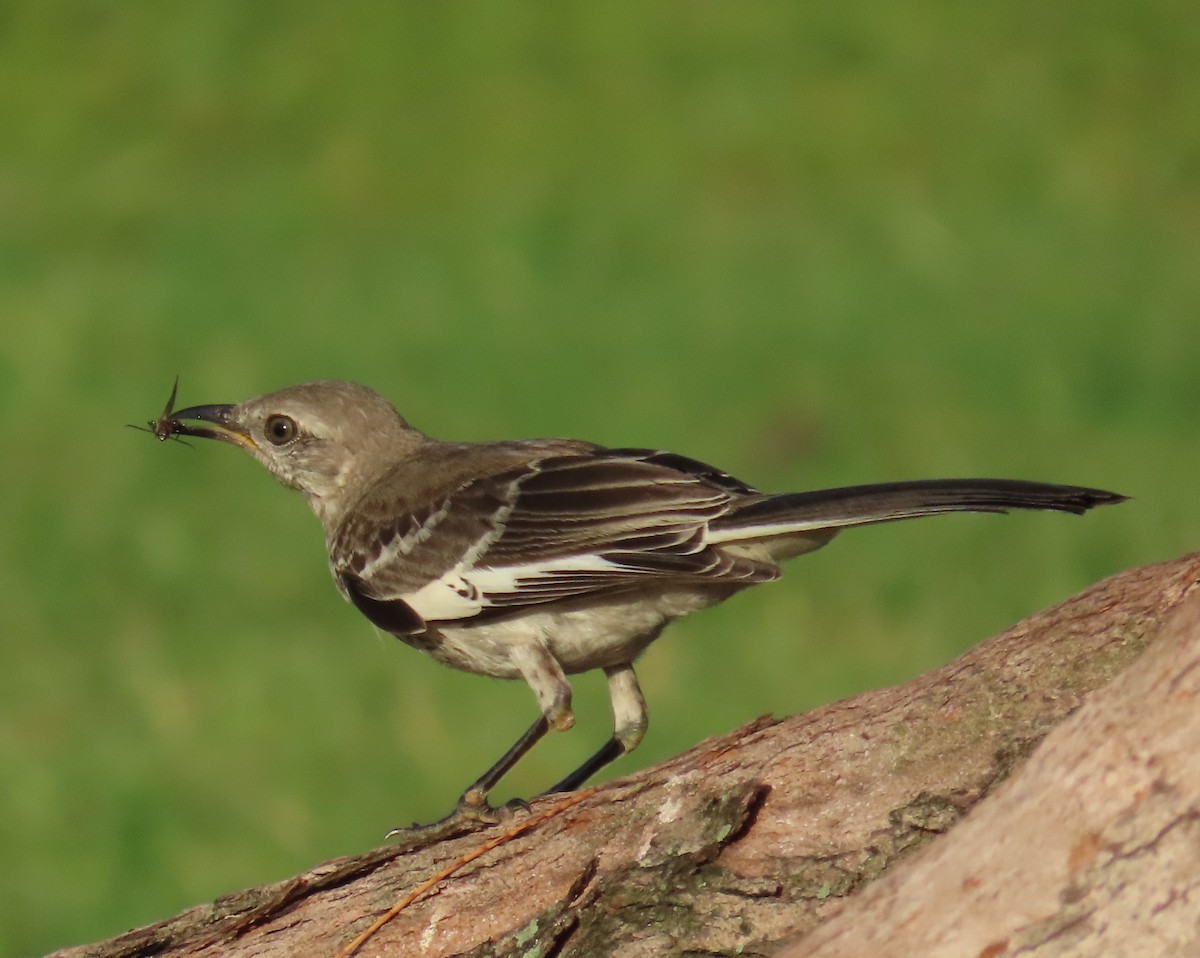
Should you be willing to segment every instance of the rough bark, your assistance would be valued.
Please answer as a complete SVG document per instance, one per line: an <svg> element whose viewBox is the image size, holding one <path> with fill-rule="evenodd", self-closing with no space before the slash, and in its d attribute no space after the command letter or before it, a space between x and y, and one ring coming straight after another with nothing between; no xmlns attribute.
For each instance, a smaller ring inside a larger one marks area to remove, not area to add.
<svg viewBox="0 0 1200 958"><path fill-rule="evenodd" d="M1200 554L1160 565L1129 570L1021 623L947 665L901 686L868 693L782 721L766 718L601 789L568 811L478 859L415 901L364 946L361 955L571 955L766 954L805 934L789 954L1096 954L1096 941L1163 944L1137 954L1171 954L1197 910L1200 852L1200 594L1187 604L1200 579ZM483 830L425 846L401 844L326 863L290 881L237 893L97 945L58 952L57 956L334 955L406 892L494 835ZM1152 655L1138 655L1161 630ZM1173 627L1162 627L1186 603Z"/></svg>
<svg viewBox="0 0 1200 958"><path fill-rule="evenodd" d="M1049 734L1027 763L950 836L892 871L784 953L795 958L871 955L974 956L1146 956L1200 954L1200 594L1185 602L1142 657Z"/></svg>

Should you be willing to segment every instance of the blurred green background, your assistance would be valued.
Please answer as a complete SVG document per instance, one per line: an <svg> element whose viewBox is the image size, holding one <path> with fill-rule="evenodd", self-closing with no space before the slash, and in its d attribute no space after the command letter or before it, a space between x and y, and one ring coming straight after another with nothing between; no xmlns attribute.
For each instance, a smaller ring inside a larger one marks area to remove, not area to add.
<svg viewBox="0 0 1200 958"><path fill-rule="evenodd" d="M674 627L641 662L652 725L643 748L612 771L631 772L768 711L788 714L935 667L977 641L1123 567L1178 556L1200 540L1200 123L1200 22L1191 3L1147 3L659 4L109 3L48 1L0 6L0 402L4 463L0 701L0 954L26 955L111 935L241 887L284 878L327 858L372 847L390 826L437 817L533 717L528 689L454 673L372 630L335 592L325 569L320 528L303 503L232 447L161 445L123 425L156 416L177 373L181 404L235 400L311 378L352 378L376 387L427 432L454 439L564 434L620 445L661 445L714 462L767 489L800 489L887 479L986 474L1097 484L1136 496L1135 502L1088 516L960 517L857 531L792 566L787 577ZM497 798L544 788L608 736L607 695L594 676L576 681L577 729L535 750Z"/></svg>

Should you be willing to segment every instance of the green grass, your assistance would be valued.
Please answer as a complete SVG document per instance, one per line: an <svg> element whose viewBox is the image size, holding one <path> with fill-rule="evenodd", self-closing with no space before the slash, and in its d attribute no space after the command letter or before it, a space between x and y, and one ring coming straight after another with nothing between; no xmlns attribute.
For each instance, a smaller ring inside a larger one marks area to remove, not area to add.
<svg viewBox="0 0 1200 958"><path fill-rule="evenodd" d="M615 774L649 764L764 712L789 713L915 674L1110 572L1193 549L1200 524L1200 251L1199 20L1185 3L806 5L430 6L209 3L193 6L50 1L0 11L0 427L3 438L0 669L0 955L27 955L111 935L236 888L286 877L324 858L373 846L390 826L437 816L533 716L528 690L453 673L369 629L327 581L318 526L300 501L230 447L160 445L122 425L156 415L177 372L181 403L232 401L307 378L350 377L378 387L419 426L447 439L569 433L619 445L668 445L776 490L920 476L990 474L1094 483L1138 497L1094 516L963 517L858 531L793 566L786 578L672 628L640 667L652 715L648 740ZM555 779L608 734L602 682L577 681L578 728L537 749L507 786L526 794Z"/></svg>

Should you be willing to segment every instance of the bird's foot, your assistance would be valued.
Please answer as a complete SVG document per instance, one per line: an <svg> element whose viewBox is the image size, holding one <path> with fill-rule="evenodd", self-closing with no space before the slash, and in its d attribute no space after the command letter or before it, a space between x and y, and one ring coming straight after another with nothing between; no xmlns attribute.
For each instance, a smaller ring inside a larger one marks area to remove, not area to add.
<svg viewBox="0 0 1200 958"><path fill-rule="evenodd" d="M521 799L513 799L497 807L490 806L486 800L486 795L470 788L460 799L455 808L444 818L428 824L415 823L409 827L399 827L387 832L387 840L402 840L424 845L480 830L489 826L508 821L519 813L530 811L529 803Z"/></svg>

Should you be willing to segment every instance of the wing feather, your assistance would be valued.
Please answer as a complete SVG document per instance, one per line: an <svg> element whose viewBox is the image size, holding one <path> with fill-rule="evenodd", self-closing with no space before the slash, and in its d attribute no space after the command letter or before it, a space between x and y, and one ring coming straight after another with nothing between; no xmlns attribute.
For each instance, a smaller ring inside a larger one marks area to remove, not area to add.
<svg viewBox="0 0 1200 958"><path fill-rule="evenodd" d="M335 577L346 571L356 576L357 589L373 602L403 602L406 616L414 613L427 623L467 620L497 612L515 613L525 607L583 599L655 584L725 583L736 586L775 578L779 571L771 564L729 554L703 541L707 523L729 511L732 502L753 491L728 475L688 458L650 450L596 450L581 453L549 456L492 475L473 478L423 506L390 515L383 495L360 527L338 535L340 548L331 551Z"/></svg>

